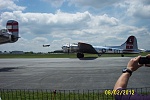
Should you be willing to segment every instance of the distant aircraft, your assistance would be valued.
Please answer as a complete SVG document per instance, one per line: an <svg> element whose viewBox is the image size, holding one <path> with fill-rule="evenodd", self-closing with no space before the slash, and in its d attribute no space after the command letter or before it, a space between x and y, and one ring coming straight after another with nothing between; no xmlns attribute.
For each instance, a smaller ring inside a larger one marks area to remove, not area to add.
<svg viewBox="0 0 150 100"><path fill-rule="evenodd" d="M43 47L49 47L51 45L49 44L44 44Z"/></svg>
<svg viewBox="0 0 150 100"><path fill-rule="evenodd" d="M100 54L111 53L121 54L123 55L121 56L125 56L123 54L129 53L131 54L132 53L138 53L140 52L138 48L137 41L136 37L134 36L130 36L125 43L124 43L120 46L93 46L90 44L79 42L78 43L78 49L77 56L78 58L82 58L84 57L84 53L97 54L100 56L102 55Z"/></svg>
<svg viewBox="0 0 150 100"><path fill-rule="evenodd" d="M19 26L17 21L13 20L8 20L6 25L6 29L1 29L0 32L0 44L11 43L13 43L17 41L19 37L18 36L19 30Z"/></svg>

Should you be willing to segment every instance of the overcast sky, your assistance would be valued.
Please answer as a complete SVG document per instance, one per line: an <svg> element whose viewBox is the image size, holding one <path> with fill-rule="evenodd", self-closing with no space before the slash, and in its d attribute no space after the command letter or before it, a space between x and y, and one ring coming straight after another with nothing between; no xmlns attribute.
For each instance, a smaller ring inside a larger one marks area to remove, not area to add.
<svg viewBox="0 0 150 100"><path fill-rule="evenodd" d="M120 45L125 42L128 36L132 35L136 36L138 43L139 48L146 49L150 49L150 0L0 0L0 29L5 28L7 20L11 19L15 20L19 22L19 31L20 31L19 35L21 38L15 43L11 43L0 45L0 51L9 51L16 50L23 51L46 52L57 50L60 50L62 46L67 43L71 43L84 42L89 43L93 45L108 46L116 45ZM51 46L47 48L42 47L43 44L50 44Z"/></svg>

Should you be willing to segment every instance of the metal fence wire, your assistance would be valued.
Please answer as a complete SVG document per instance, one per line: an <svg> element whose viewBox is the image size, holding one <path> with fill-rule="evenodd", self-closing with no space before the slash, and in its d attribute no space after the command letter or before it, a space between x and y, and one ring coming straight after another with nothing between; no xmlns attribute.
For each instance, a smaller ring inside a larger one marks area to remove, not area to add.
<svg viewBox="0 0 150 100"><path fill-rule="evenodd" d="M112 89L106 89L90 90L34 90L36 89L32 90L24 89L26 90L18 89L0 89L0 100L114 100L114 94ZM150 94L150 87L145 87L147 88L137 88L127 89L129 90L133 90L133 91L138 93L141 94L146 95Z"/></svg>

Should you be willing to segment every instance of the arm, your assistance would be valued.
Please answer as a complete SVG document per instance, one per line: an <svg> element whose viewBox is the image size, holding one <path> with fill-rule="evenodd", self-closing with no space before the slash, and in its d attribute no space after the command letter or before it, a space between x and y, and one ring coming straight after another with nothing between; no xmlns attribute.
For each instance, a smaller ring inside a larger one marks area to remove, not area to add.
<svg viewBox="0 0 150 100"><path fill-rule="evenodd" d="M122 74L117 81L114 87L114 90L116 90L120 88L124 88L125 89L127 87L128 81L130 77L130 75L127 71L127 73L122 73ZM131 70L133 72L137 70L138 68L142 66L143 65L138 64L138 62L140 58L140 56L139 56L137 57L136 57L132 59L128 62L127 69Z"/></svg>
<svg viewBox="0 0 150 100"><path fill-rule="evenodd" d="M130 75L129 73L122 73L122 74L117 81L114 87L114 90L116 90L120 88L124 88L124 90L127 86Z"/></svg>

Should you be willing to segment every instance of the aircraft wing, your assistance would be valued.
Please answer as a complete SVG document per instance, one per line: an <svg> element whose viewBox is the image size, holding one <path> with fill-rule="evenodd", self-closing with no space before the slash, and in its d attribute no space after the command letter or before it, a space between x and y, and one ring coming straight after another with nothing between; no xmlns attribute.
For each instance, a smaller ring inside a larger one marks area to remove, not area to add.
<svg viewBox="0 0 150 100"><path fill-rule="evenodd" d="M98 52L94 49L92 45L86 43L78 42L79 52L84 53L98 54Z"/></svg>

